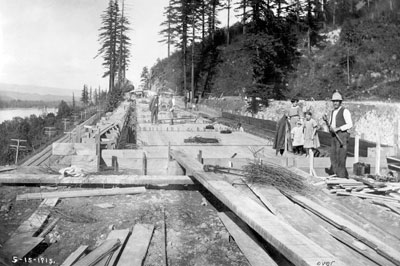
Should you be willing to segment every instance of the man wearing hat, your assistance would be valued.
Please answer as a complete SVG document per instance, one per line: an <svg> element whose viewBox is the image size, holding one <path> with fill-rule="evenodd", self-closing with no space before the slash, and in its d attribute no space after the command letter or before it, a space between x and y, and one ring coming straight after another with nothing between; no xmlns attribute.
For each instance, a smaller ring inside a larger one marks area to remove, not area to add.
<svg viewBox="0 0 400 266"><path fill-rule="evenodd" d="M343 99L341 95L338 91L335 91L332 96L332 101L334 109L331 113L330 117L330 121L328 126L332 136L331 141L330 157L331 165L330 169L326 169L328 174L335 174L339 177L344 178L348 178L348 173L346 169L347 150L350 134L348 131L352 128L353 125L350 111L342 106ZM326 114L325 117L326 120Z"/></svg>

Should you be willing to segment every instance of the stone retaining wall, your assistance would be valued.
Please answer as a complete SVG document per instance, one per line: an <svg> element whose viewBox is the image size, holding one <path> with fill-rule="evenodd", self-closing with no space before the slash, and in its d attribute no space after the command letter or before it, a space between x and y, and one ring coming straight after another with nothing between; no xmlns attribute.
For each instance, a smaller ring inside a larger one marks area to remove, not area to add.
<svg viewBox="0 0 400 266"><path fill-rule="evenodd" d="M395 123L400 117L400 103L376 102L348 102L344 101L343 105L350 110L353 120L354 126L351 131L351 135L360 134L362 139L369 141L376 142L379 135L383 144L390 145L394 145L394 133ZM219 111L232 112L236 114L251 116L246 110L246 103L239 98L233 99L230 97L225 99L208 99L202 103L209 108L213 108ZM325 123L322 120L322 114L329 113L332 108L332 103L329 101L301 101L300 104L304 110L309 110L313 113L313 117L317 120L322 129L327 130ZM289 108L291 104L289 101L271 101L270 106L259 112L255 117L269 120L278 121L283 115L285 110ZM232 101L232 105L228 103Z"/></svg>

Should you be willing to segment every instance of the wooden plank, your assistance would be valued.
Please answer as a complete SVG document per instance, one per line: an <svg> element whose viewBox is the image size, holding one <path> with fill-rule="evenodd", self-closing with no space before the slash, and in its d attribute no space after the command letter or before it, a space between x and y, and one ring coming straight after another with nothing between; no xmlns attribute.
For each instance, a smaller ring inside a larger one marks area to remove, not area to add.
<svg viewBox="0 0 400 266"><path fill-rule="evenodd" d="M398 206L392 203L376 200L372 200L372 203L383 206L389 209L395 213L400 215L400 205Z"/></svg>
<svg viewBox="0 0 400 266"><path fill-rule="evenodd" d="M360 198L369 199L375 199L392 202L399 203L400 201L400 199L398 199L388 196L383 196L366 193L356 192L338 192L337 195L340 196L356 196Z"/></svg>
<svg viewBox="0 0 400 266"><path fill-rule="evenodd" d="M143 263L153 234L154 226L146 224L136 224L133 229L132 234L129 239L125 247L117 264L117 266L141 266Z"/></svg>
<svg viewBox="0 0 400 266"><path fill-rule="evenodd" d="M376 251L387 259L391 261L396 264L400 264L400 255L399 251L391 247L366 231L360 227L339 216L311 200L299 195L286 195L292 200L305 208L306 208L325 220L331 223L340 229L344 231L363 242L365 244L376 250Z"/></svg>
<svg viewBox="0 0 400 266"><path fill-rule="evenodd" d="M234 239L237 244L252 266L272 266L277 265L276 263L268 254L262 247L262 244L258 241L245 223L239 219L238 219L230 212L223 213L222 211L217 214L227 229Z"/></svg>
<svg viewBox="0 0 400 266"><path fill-rule="evenodd" d="M365 265L365 261L363 257L345 247L330 236L327 230L318 223L313 220L308 214L304 212L302 208L292 202L279 191L275 188L270 186L252 186L255 192L266 205L273 206L275 214L279 217L293 226L297 230L323 248L330 251L335 256L348 265Z"/></svg>
<svg viewBox="0 0 400 266"><path fill-rule="evenodd" d="M72 265L76 266L92 266L94 265L112 252L116 250L121 244L120 240L118 239L108 239L110 240L105 240L101 245L92 251L84 257L76 262L76 263Z"/></svg>
<svg viewBox="0 0 400 266"><path fill-rule="evenodd" d="M50 224L48 224L44 230L37 236L39 237L45 237L55 226L60 219L58 216L57 218L53 220Z"/></svg>
<svg viewBox="0 0 400 266"><path fill-rule="evenodd" d="M22 235L17 235L11 238L7 241L4 244L1 250L0 251L0 257L2 256L5 258L10 258L11 261L12 256L16 256L18 258L22 258L26 255L44 240L44 238L38 237L34 237L24 234Z"/></svg>
<svg viewBox="0 0 400 266"><path fill-rule="evenodd" d="M53 197L55 198L48 199L44 199L42 203L41 203L36 211L25 221L20 225L12 235L11 237L14 237L18 235L34 236L40 229L50 214L51 208L55 206L58 201L58 197Z"/></svg>
<svg viewBox="0 0 400 266"><path fill-rule="evenodd" d="M136 194L145 192L147 190L143 187L133 187L129 188L123 188L101 189L84 190L68 191L51 192L41 193L30 193L22 194L17 196L16 200L44 199L45 198L69 198L78 197L101 196L105 196L125 194Z"/></svg>
<svg viewBox="0 0 400 266"><path fill-rule="evenodd" d="M108 256L105 257L95 265L98 266L113 266L115 263L121 252L123 247L125 244L127 239L130 232L130 230L128 229L124 229L122 230L112 230L109 234L107 238L108 239L118 239L121 241L121 245L113 252Z"/></svg>
<svg viewBox="0 0 400 266"><path fill-rule="evenodd" d="M0 253L4 254L8 256L16 256L19 258L21 258L27 254L39 244L45 238L41 237L33 237L40 229L45 221L46 221L50 213L50 209L56 205L58 198L54 198L52 199L45 199L34 213L16 229L16 231L12 234L10 239L4 243L3 247Z"/></svg>
<svg viewBox="0 0 400 266"><path fill-rule="evenodd" d="M13 170L17 169L17 167L0 167L0 172L12 171Z"/></svg>
<svg viewBox="0 0 400 266"><path fill-rule="evenodd" d="M86 245L81 245L80 247L68 256L66 260L60 265L62 266L72 266L84 253L87 250L88 246Z"/></svg>
<svg viewBox="0 0 400 266"><path fill-rule="evenodd" d="M228 183L224 181L221 181L222 177L214 173L205 173L202 168L201 164L179 151L172 150L171 155L186 169L192 171L192 175L207 189L219 199L239 217L264 238L268 242L278 250L289 260L296 265L315 265L319 262L324 261L336 261L337 265L346 265L328 251L326 251L289 225L285 223L262 207L257 203L249 198L244 196Z"/></svg>
<svg viewBox="0 0 400 266"><path fill-rule="evenodd" d="M167 247L167 231L166 218L164 206L162 206L162 211L163 215L162 226L161 231L162 229L162 249L163 265L168 266L168 262Z"/></svg>
<svg viewBox="0 0 400 266"><path fill-rule="evenodd" d="M364 265L371 265L371 261L378 265L383 266L396 266L394 264L378 254L377 254L375 250L367 246L359 241L348 234L339 230L324 220L319 217L315 216L313 213L306 209L303 210L314 220L318 219L318 223L321 223L330 235L339 241L347 246L347 247L360 254L364 257L362 261L363 261ZM353 257L349 257L349 259L357 260L357 256ZM354 261L352 263L348 265L353 265Z"/></svg>
<svg viewBox="0 0 400 266"><path fill-rule="evenodd" d="M17 173L19 174L0 174L0 183L7 184L25 184L48 185L70 185L77 184L84 185L82 184L93 185L163 185L167 184L182 185L190 185L194 184L191 178L186 175L145 175L147 176L139 175L108 175L104 176L98 175L91 175L84 177L61 177L58 175L49 175L23 174Z"/></svg>

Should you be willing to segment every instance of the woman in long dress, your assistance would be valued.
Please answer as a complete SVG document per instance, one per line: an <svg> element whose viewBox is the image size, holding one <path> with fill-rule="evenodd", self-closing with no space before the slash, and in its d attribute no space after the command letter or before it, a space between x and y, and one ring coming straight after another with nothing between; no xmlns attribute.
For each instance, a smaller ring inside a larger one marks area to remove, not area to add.
<svg viewBox="0 0 400 266"><path fill-rule="evenodd" d="M296 125L298 121L303 119L303 114L302 110L298 104L299 100L296 98L294 98L290 100L292 104L288 111L288 115L290 126L290 130L297 126Z"/></svg>

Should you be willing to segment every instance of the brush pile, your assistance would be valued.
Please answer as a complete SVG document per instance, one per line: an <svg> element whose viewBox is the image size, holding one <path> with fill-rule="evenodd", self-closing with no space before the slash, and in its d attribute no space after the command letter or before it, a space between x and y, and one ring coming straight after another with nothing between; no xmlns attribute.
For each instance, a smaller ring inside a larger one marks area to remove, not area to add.
<svg viewBox="0 0 400 266"><path fill-rule="evenodd" d="M244 167L244 174L246 178L248 183L270 185L275 187L281 190L290 192L291 191L302 193L306 192L310 188L305 184L306 180L302 177L295 173L281 166L276 164L268 163L263 162L262 164L258 163L250 163Z"/></svg>

